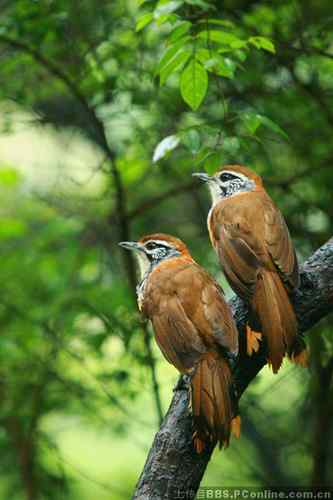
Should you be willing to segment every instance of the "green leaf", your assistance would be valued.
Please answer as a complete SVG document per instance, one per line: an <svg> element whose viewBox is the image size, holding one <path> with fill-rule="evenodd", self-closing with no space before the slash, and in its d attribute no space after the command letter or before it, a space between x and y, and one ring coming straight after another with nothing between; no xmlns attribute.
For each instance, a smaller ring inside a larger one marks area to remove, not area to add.
<svg viewBox="0 0 333 500"><path fill-rule="evenodd" d="M171 32L168 38L169 43L170 42L175 42L181 38L186 34L188 33L192 26L192 23L188 21L183 21L174 28Z"/></svg>
<svg viewBox="0 0 333 500"><path fill-rule="evenodd" d="M177 53L179 50L184 48L186 44L186 42L191 38L189 37L185 37L185 38L180 40L168 48L164 53L158 65L156 73L160 73L163 68L168 64L170 63L173 58Z"/></svg>
<svg viewBox="0 0 333 500"><path fill-rule="evenodd" d="M200 134L199 134L198 130L193 128L182 133L182 143L189 149L192 154L196 154L200 150L201 142Z"/></svg>
<svg viewBox="0 0 333 500"><path fill-rule="evenodd" d="M197 110L202 102L207 92L208 84L208 77L207 72L200 62L193 58L186 67L183 71L181 76L180 87L181 94L185 102L190 106L193 111Z"/></svg>
<svg viewBox="0 0 333 500"><path fill-rule="evenodd" d="M289 140L289 138L286 132L277 124L269 118L267 116L259 115L257 115L261 117L260 118L262 124L274 132L282 136L286 139Z"/></svg>
<svg viewBox="0 0 333 500"><path fill-rule="evenodd" d="M252 111L248 111L241 115L241 119L246 127L250 134L254 135L260 126L265 126L265 127L282 136L286 139L289 140L288 136L284 130L277 124L268 117Z"/></svg>
<svg viewBox="0 0 333 500"><path fill-rule="evenodd" d="M154 17L157 18L171 13L178 9L183 3L182 1L178 0L170 0L172 1L164 2L160 2L154 12Z"/></svg>
<svg viewBox="0 0 333 500"><path fill-rule="evenodd" d="M233 56L237 58L239 61L244 62L246 60L247 56L247 52L243 50L237 50L233 51Z"/></svg>
<svg viewBox="0 0 333 500"><path fill-rule="evenodd" d="M217 68L217 74L221 76L223 76L227 78L234 78L234 74L236 69L236 64L232 60L228 58L224 58L219 64Z"/></svg>
<svg viewBox="0 0 333 500"><path fill-rule="evenodd" d="M176 72L178 70L187 62L190 57L192 53L191 50L185 49L186 50L181 50L177 52L173 58L160 70L160 84L163 85L171 74Z"/></svg>
<svg viewBox="0 0 333 500"><path fill-rule="evenodd" d="M212 58L212 57L216 52L209 50L205 48L200 48L196 50L196 59L200 61L200 62L204 64L207 61Z"/></svg>
<svg viewBox="0 0 333 500"><path fill-rule="evenodd" d="M160 26L166 23L175 24L179 19L177 15L173 14L165 14L167 15L162 15L157 18L156 20L156 24L159 26Z"/></svg>
<svg viewBox="0 0 333 500"><path fill-rule="evenodd" d="M246 112L241 115L241 119L243 122L248 131L249 131L251 135L254 135L257 130L260 126L262 122L261 120L261 116L259 114L250 112Z"/></svg>
<svg viewBox="0 0 333 500"><path fill-rule="evenodd" d="M234 41L233 41L229 44L232 49L238 49L245 48L247 45L247 41L245 40L239 39Z"/></svg>
<svg viewBox="0 0 333 500"><path fill-rule="evenodd" d="M153 20L153 13L150 12L143 15L138 19L136 26L136 32L138 32L140 31Z"/></svg>
<svg viewBox="0 0 333 500"><path fill-rule="evenodd" d="M234 77L234 73L236 69L236 65L233 61L228 58L222 58L219 54L215 54L215 56L205 61L204 64L205 69L223 77L232 78Z"/></svg>
<svg viewBox="0 0 333 500"><path fill-rule="evenodd" d="M224 20L212 18L211 18L207 20L204 19L199 21L199 23L207 23L215 25L217 25L229 28L234 28L234 23L228 20Z"/></svg>
<svg viewBox="0 0 333 500"><path fill-rule="evenodd" d="M200 132L202 132L208 135L209 137L216 138L216 137L219 133L220 135L221 129L218 125L214 126L214 125L202 123L204 124L200 125ZM225 101L225 106L227 102L228 101Z"/></svg>
<svg viewBox="0 0 333 500"><path fill-rule="evenodd" d="M206 146L202 147L195 157L195 166L198 167L200 166L211 153L211 149Z"/></svg>
<svg viewBox="0 0 333 500"><path fill-rule="evenodd" d="M274 53L276 52L275 47L272 41L266 38L263 38L262 41L262 47L263 49L272 53Z"/></svg>
<svg viewBox="0 0 333 500"><path fill-rule="evenodd" d="M222 151L217 151L209 154L205 161L204 165L205 169L208 174L212 174L216 172L216 171L223 163L223 155Z"/></svg>
<svg viewBox="0 0 333 500"><path fill-rule="evenodd" d="M153 162L155 163L166 156L169 152L176 148L180 142L180 138L176 135L171 135L166 137L156 146L156 147L154 151L153 158Z"/></svg>
<svg viewBox="0 0 333 500"><path fill-rule="evenodd" d="M238 138L239 137L233 136L229 137L226 137L223 142L223 150L227 152L232 155L235 155L238 151L240 147L240 142Z"/></svg>
<svg viewBox="0 0 333 500"><path fill-rule="evenodd" d="M269 39L265 37L259 36L253 36L255 37L250 37L248 41L258 49L263 49L271 53L275 53L275 47L272 41Z"/></svg>
<svg viewBox="0 0 333 500"><path fill-rule="evenodd" d="M220 44L229 46L233 48L239 48L243 47L247 45L247 41L243 40L231 33L223 31L217 30L203 30L198 33L197 37L204 40L208 43L209 42L215 42Z"/></svg>
<svg viewBox="0 0 333 500"><path fill-rule="evenodd" d="M199 7L204 10L206 11L209 10L213 10L214 8L213 6L204 0L185 0L185 3L191 5Z"/></svg>

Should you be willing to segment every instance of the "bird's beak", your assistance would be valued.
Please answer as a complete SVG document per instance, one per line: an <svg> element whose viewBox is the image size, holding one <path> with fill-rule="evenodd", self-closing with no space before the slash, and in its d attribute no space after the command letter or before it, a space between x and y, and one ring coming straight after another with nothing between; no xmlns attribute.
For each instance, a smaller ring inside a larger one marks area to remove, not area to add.
<svg viewBox="0 0 333 500"><path fill-rule="evenodd" d="M199 178L200 180L204 182L208 182L214 179L206 173L193 173L192 176L195 177Z"/></svg>
<svg viewBox="0 0 333 500"><path fill-rule="evenodd" d="M141 244L137 242L133 241L125 241L123 242L119 242L119 246L120 246L125 249L133 251L143 251L143 248Z"/></svg>

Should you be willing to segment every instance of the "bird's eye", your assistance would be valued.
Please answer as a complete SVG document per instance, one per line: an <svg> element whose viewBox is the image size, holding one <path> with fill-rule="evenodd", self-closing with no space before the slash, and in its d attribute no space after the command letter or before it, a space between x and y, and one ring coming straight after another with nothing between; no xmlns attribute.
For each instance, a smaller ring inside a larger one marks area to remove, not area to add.
<svg viewBox="0 0 333 500"><path fill-rule="evenodd" d="M219 178L222 182L226 182L232 180L237 179L237 176L236 176L232 174L227 172L223 172L219 177Z"/></svg>
<svg viewBox="0 0 333 500"><path fill-rule="evenodd" d="M157 246L157 244L153 242L148 242L146 245L146 247L148 250L152 250L156 248Z"/></svg>

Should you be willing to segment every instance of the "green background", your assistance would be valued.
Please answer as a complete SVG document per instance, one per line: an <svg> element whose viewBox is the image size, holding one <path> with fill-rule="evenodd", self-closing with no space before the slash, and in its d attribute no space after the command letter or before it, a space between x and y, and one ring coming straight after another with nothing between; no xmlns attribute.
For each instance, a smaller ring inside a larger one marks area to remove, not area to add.
<svg viewBox="0 0 333 500"><path fill-rule="evenodd" d="M265 186L285 216L301 263L332 235L333 149L333 52L332 9L330 1L202 1L157 2L70 0L0 1L0 329L0 498L14 500L44 498L79 500L129 499L143 466L159 422L158 400L165 413L178 375L159 353L149 329L145 331L134 300L134 264L116 243L158 230L183 237L195 258L217 278L231 297L209 242L206 226L209 198L205 188L191 178L192 171L212 171L222 164L235 162L248 164L264 177ZM311 367L307 372L286 362L276 377L265 367L241 399L243 431L240 441L233 440L227 451L215 452L202 482L203 486L326 485L332 482L332 378L333 364L332 319L327 318L306 336L311 349ZM162 157L153 164L155 146L171 134L179 142L171 152L161 145ZM172 56L165 66L166 51L177 42L175 61ZM225 33L209 43L206 32ZM186 63L194 75L196 83L186 77ZM188 40L176 28L180 25L191 34ZM144 15L150 23L140 30ZM152 371L159 386L153 390Z"/></svg>

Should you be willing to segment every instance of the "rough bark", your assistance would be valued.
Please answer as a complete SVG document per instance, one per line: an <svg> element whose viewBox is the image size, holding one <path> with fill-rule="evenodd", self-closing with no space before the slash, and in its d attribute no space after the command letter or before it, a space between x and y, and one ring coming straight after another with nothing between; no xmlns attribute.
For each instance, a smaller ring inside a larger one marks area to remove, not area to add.
<svg viewBox="0 0 333 500"><path fill-rule="evenodd" d="M171 500L177 497L189 499L194 498L210 458L212 450L208 450L200 455L196 454L192 446L192 435L191 418L188 407L188 390L176 390L169 409L151 447L146 463L135 490L133 498L143 500ZM293 301L299 324L299 333L304 333L308 330L322 318L333 311L333 238L332 238L310 257L301 268L301 285L293 297ZM265 349L261 349L258 353L250 358L241 354L236 375L236 383L240 396L249 384L266 363ZM241 343L244 338L244 328L247 318L247 306L238 298L234 298L230 302L240 335Z"/></svg>

